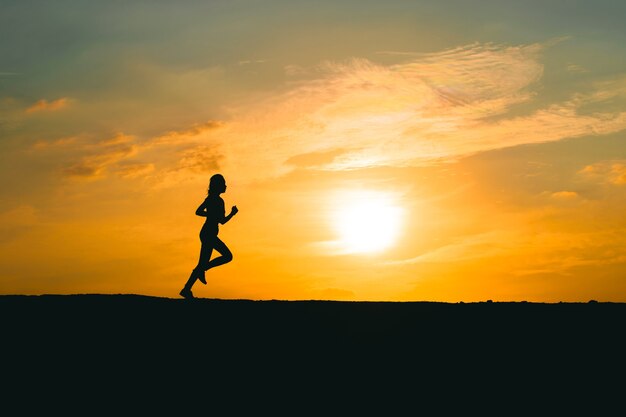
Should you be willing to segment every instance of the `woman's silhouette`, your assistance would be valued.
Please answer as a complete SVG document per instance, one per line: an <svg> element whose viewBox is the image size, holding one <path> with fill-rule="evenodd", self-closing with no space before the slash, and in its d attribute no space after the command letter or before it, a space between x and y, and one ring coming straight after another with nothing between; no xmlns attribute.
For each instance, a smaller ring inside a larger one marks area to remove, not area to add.
<svg viewBox="0 0 626 417"><path fill-rule="evenodd" d="M205 222L200 232L201 247L199 260L184 287L180 292L180 295L185 298L194 298L191 289L196 280L200 280L203 284L206 284L205 275L205 271L214 267L230 262L233 258L232 254L228 247L218 238L219 224L226 224L238 211L237 207L233 206L229 215L225 216L225 205L223 199L219 196L226 191L226 183L224 178L221 174L216 174L211 177L207 197L196 210L196 215L206 217ZM213 249L217 250L222 255L210 260Z"/></svg>

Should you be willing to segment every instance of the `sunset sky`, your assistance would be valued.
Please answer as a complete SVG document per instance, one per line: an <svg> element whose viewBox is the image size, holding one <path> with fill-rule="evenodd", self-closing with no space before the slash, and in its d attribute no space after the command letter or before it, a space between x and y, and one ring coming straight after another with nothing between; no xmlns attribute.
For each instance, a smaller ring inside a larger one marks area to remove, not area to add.
<svg viewBox="0 0 626 417"><path fill-rule="evenodd" d="M237 205L239 212L219 233L235 255L233 262L207 272L208 285L195 284L195 297L238 299L308 299L470 302L484 300L549 302L626 301L626 1L527 0L305 1L0 1L0 294L132 293L176 298L198 258L203 218L194 215L213 174L222 173L227 181L226 208Z"/></svg>

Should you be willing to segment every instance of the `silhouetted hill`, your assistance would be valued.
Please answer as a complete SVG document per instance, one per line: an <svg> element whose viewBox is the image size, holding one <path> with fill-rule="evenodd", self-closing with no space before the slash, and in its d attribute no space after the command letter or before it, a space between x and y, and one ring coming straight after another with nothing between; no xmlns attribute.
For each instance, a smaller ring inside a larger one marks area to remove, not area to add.
<svg viewBox="0 0 626 417"><path fill-rule="evenodd" d="M436 389L470 392L481 386L492 395L517 395L529 378L533 390L561 389L571 383L573 388L606 382L609 374L623 370L624 358L623 330L626 317L626 303L561 303L491 302L469 303L405 302L265 301L200 299L190 300L131 295L85 295L0 296L0 314L3 319L2 342L5 376L12 386L46 393L68 390L78 395L92 395L108 387L115 399L123 392L131 395L133 388L155 392L183 390L189 396L206 394L217 385L222 392L287 396L293 398L303 395L311 401L354 391L366 397L391 390L399 396L414 395Z"/></svg>

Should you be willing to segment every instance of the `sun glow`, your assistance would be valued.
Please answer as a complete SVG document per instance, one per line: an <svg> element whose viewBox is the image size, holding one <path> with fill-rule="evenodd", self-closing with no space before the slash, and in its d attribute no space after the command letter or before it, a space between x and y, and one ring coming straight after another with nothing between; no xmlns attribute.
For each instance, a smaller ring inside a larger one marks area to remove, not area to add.
<svg viewBox="0 0 626 417"><path fill-rule="evenodd" d="M403 210L394 203L393 197L385 193L379 192L362 192L353 192L346 196L342 196L339 209L334 213L334 226L339 238L338 246L348 253L369 253L380 252L391 247L395 244L400 231Z"/></svg>

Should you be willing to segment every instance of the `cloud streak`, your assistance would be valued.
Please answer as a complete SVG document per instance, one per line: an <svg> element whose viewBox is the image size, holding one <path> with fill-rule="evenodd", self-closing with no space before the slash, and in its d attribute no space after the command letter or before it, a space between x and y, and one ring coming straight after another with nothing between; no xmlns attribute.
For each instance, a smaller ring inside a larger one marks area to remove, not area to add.
<svg viewBox="0 0 626 417"><path fill-rule="evenodd" d="M52 111L56 111L65 108L69 104L69 100L66 96L55 100L49 101L45 99L41 99L26 109L26 113L48 112Z"/></svg>
<svg viewBox="0 0 626 417"><path fill-rule="evenodd" d="M205 122L195 124L188 128L183 130L173 130L152 138L143 145L146 147L168 145L176 145L198 143L206 140L208 135L212 134L216 130L224 127L226 125L223 122L215 120L210 120Z"/></svg>
<svg viewBox="0 0 626 417"><path fill-rule="evenodd" d="M519 235L515 231L498 230L478 234L461 237L450 243L434 249L430 250L411 258L402 260L389 262L390 265L399 265L423 263L464 262L479 259L500 256L512 252L515 243L506 244L503 242L514 242L519 239Z"/></svg>
<svg viewBox="0 0 626 417"><path fill-rule="evenodd" d="M50 155L54 154L65 161L61 170L63 177L70 179L103 179L112 174L128 180L151 179L155 187L169 186L218 169L221 155L215 151L216 146L211 136L213 132L223 127L224 123L217 121L201 122L181 130L172 130L157 136L145 139L123 133L119 133L97 140L88 133L49 140L38 140L30 147L31 151Z"/></svg>
<svg viewBox="0 0 626 417"><path fill-rule="evenodd" d="M63 169L63 174L68 177L74 178L91 179L102 177L107 169L121 161L130 157L137 153L137 146L133 143L135 139L133 136L118 134L112 137L95 144L87 145L86 148L87 155L82 157L79 161Z"/></svg>
<svg viewBox="0 0 626 417"><path fill-rule="evenodd" d="M569 274L571 269L580 266L598 266L622 263L626 261L626 255L614 248L624 246L623 230L600 230L573 232L565 232L554 230L548 230L538 233L531 233L521 228L513 227L507 230L495 230L483 233L461 237L443 246L427 251L412 258L390 262L387 264L398 266L416 264L448 264L452 263L467 264L487 259L493 260L497 259L508 264L508 270L515 275L525 275L543 273Z"/></svg>
<svg viewBox="0 0 626 417"><path fill-rule="evenodd" d="M626 160L612 160L608 161L601 161L584 167L579 173L586 178L595 180L604 183L616 185L626 185Z"/></svg>

